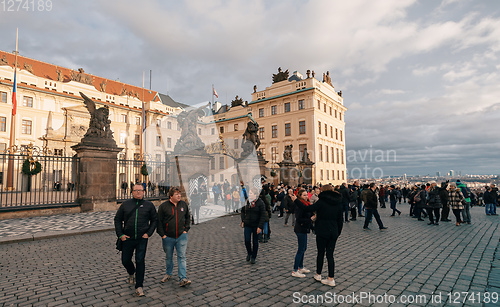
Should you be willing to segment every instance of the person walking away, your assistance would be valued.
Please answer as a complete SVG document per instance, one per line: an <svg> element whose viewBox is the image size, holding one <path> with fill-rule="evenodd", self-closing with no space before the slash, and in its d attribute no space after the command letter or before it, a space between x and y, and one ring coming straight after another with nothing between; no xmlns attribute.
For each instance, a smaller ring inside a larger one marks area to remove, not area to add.
<svg viewBox="0 0 500 307"><path fill-rule="evenodd" d="M470 207L471 205L470 192L466 185L459 180L456 181L457 189L458 187L461 191L465 199L464 209L462 210L463 220L465 222L468 224L471 224L471 220Z"/></svg>
<svg viewBox="0 0 500 307"><path fill-rule="evenodd" d="M370 220L371 220L372 216L376 218L375 219L378 225L380 230L383 230L388 228L384 226L377 209L378 204L377 199L376 191L376 186L374 182L370 183L369 188L366 194L366 201L365 206L367 210L367 215L366 215L364 224L363 229L366 230L371 230L368 226Z"/></svg>
<svg viewBox="0 0 500 307"><path fill-rule="evenodd" d="M305 252L307 249L307 234L311 231L312 223L315 218L312 213L304 210L299 207L299 203L305 206L309 206L311 205L308 198L308 192L304 189L300 189L297 194L297 198L293 197L292 200L294 200L296 213L296 221L294 231L296 234L298 242L298 247L294 262L292 274L293 277L298 277L302 278L307 276L303 273L308 273L311 271L304 267L303 263Z"/></svg>
<svg viewBox="0 0 500 307"><path fill-rule="evenodd" d="M288 220L291 214L292 218L292 226L295 226L295 204L293 200L295 197L293 190L294 189L289 189L288 191L288 195L284 197L284 206L286 214L284 224L284 226L288 226Z"/></svg>
<svg viewBox="0 0 500 307"><path fill-rule="evenodd" d="M451 183L449 184L449 188L448 201L450 208L455 216L456 220L456 226L458 226L463 223L465 222L461 220L461 212L463 212L465 199L459 188L457 188L456 183Z"/></svg>
<svg viewBox="0 0 500 307"><path fill-rule="evenodd" d="M390 207L393 211L391 216L394 217L396 212L399 214L397 215L401 215L401 211L399 211L396 207L398 197L398 193L394 185L392 185L389 187L389 191Z"/></svg>
<svg viewBox="0 0 500 307"><path fill-rule="evenodd" d="M142 184L137 184L132 187L132 192L133 198L122 203L117 211L114 219L115 231L117 236L122 242L122 263L128 273L128 283L133 284L135 279L135 291L138 296L144 296L143 284L145 272L145 258L148 241L148 238L152 236L157 226L157 213L153 203L144 199L144 189ZM135 266L131 259L135 250Z"/></svg>
<svg viewBox="0 0 500 307"><path fill-rule="evenodd" d="M488 186L486 186L486 191L483 195L485 206L485 214L488 215L494 215L493 212L493 207L496 206L496 195L493 194L490 187Z"/></svg>
<svg viewBox="0 0 500 307"><path fill-rule="evenodd" d="M336 242L342 231L343 225L343 211L342 196L338 191L334 191L331 185L324 185L321 190L318 196L319 200L310 206L306 206L301 202L297 204L304 212L316 212L316 218L315 225L317 249L317 262L316 273L314 279L321 282L326 285L335 286L334 274L335 268L334 257L334 253ZM328 264L328 279L322 279L322 270L324 261L325 251Z"/></svg>
<svg viewBox="0 0 500 307"><path fill-rule="evenodd" d="M264 202L259 198L257 198L257 188L251 188L248 193L248 199L246 199L246 205L241 208L241 227L244 228L244 241L247 252L247 256L246 261L250 261L251 264L255 264L259 245L258 236L261 232L264 226L266 212Z"/></svg>
<svg viewBox="0 0 500 307"><path fill-rule="evenodd" d="M232 194L233 208L233 212L239 213L238 212L240 204L240 194L237 187L233 187Z"/></svg>
<svg viewBox="0 0 500 307"><path fill-rule="evenodd" d="M192 223L195 225L199 224L199 219L201 204L201 195L195 187L191 196L191 201L192 215L193 215L192 219Z"/></svg>
<svg viewBox="0 0 500 307"><path fill-rule="evenodd" d="M427 193L428 197L427 204L427 210L430 222L429 221L428 225L439 225L440 213L440 209L442 208L442 204L439 196L440 190L437 186L437 183L434 181L430 181L431 185ZM434 214L435 216L435 222L434 219Z"/></svg>
<svg viewBox="0 0 500 307"><path fill-rule="evenodd" d="M171 187L168 193L169 200L161 204L158 210L158 227L157 231L162 239L163 250L165 251L166 272L165 276L161 279L162 283L172 279L173 269L173 252L175 247L177 255L177 260L179 284L182 287L192 284L186 275L186 251L188 239L188 232L190 228L190 213L188 205L180 199L182 195L180 189L176 187Z"/></svg>

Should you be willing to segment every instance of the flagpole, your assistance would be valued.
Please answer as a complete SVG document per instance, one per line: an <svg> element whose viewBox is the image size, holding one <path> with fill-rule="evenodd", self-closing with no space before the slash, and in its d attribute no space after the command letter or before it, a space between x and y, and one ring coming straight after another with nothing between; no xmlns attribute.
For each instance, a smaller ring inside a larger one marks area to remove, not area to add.
<svg viewBox="0 0 500 307"><path fill-rule="evenodd" d="M17 103L17 92L16 88L17 86L16 82L17 70L18 43L18 27L16 30L16 47L14 67L14 78L12 96L12 100L13 106L11 118L11 128L10 133L9 148L13 149L13 147L15 144L15 129L16 125ZM6 190L13 190L14 174L14 161L12 155L9 155L8 165L7 184Z"/></svg>
<svg viewBox="0 0 500 307"><path fill-rule="evenodd" d="M142 124L141 131L142 129L141 136L141 143L140 154L142 158L145 162L144 155L144 154L146 150L146 134L145 136L146 128L146 117L144 99L144 81L145 77L144 72L143 70L143 79L142 90L143 88L142 95Z"/></svg>

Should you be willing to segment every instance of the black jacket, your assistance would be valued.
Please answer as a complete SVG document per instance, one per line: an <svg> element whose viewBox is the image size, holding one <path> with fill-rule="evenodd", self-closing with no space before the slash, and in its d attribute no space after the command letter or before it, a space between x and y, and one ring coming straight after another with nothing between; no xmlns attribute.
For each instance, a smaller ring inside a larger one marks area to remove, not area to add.
<svg viewBox="0 0 500 307"><path fill-rule="evenodd" d="M293 214L295 213L295 206L294 202L288 194L284 197L284 206L285 210L288 210L288 213Z"/></svg>
<svg viewBox="0 0 500 307"><path fill-rule="evenodd" d="M337 238L341 233L343 226L342 201L342 197L340 193L335 191L324 191L319 194L319 200L311 206L306 206L301 203L297 203L297 207L304 211L311 212L316 211L315 231L317 236L327 238Z"/></svg>
<svg viewBox="0 0 500 307"><path fill-rule="evenodd" d="M160 205L158 209L158 227L157 231L161 238L165 235L172 238L178 238L184 231L188 232L190 228L190 221L191 221L189 208L187 204L182 200L178 202L177 206L176 206L168 200Z"/></svg>
<svg viewBox="0 0 500 307"><path fill-rule="evenodd" d="M442 204L440 198L440 192L438 187L434 187L429 189L428 194L429 199L427 203L430 208L442 208Z"/></svg>
<svg viewBox="0 0 500 307"><path fill-rule="evenodd" d="M264 203L259 197L254 204L250 203L241 208L241 220L244 224L245 227L257 227L263 229L264 224L267 213Z"/></svg>
<svg viewBox="0 0 500 307"><path fill-rule="evenodd" d="M366 197L365 208L368 209L377 209L378 204L377 197L376 193L370 188L368 188L366 193Z"/></svg>
<svg viewBox="0 0 500 307"><path fill-rule="evenodd" d="M115 229L116 235L119 237L126 235L133 239L140 239L146 232L149 237L152 236L157 226L157 212L155 207L152 202L146 200L133 198L122 203L117 212L114 219Z"/></svg>
<svg viewBox="0 0 500 307"><path fill-rule="evenodd" d="M298 198L294 201L295 207L295 215L296 221L295 225L294 230L297 233L309 233L312 227L312 222L311 218L312 216L312 212L310 211L305 211L304 209L305 205L301 202L299 198Z"/></svg>

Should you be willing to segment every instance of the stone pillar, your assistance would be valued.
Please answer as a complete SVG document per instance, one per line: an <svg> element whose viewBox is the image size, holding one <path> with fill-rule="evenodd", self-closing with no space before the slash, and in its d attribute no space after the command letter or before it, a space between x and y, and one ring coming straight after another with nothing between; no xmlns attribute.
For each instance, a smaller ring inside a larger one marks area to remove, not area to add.
<svg viewBox="0 0 500 307"><path fill-rule="evenodd" d="M180 179L182 179L183 192L186 193L189 191L189 180L195 175L203 175L209 179L210 173L209 169L210 163L210 157L206 154L194 154L188 153L186 154L182 154L175 156L169 156L169 161L174 163L170 163L172 178L172 186L180 186ZM187 195L183 195L184 198Z"/></svg>
<svg viewBox="0 0 500 307"><path fill-rule="evenodd" d="M82 212L95 211L109 211L117 209L116 197L117 163L117 154L123 149L116 147L103 147L86 145L81 143L71 147L75 150L77 158L80 158L78 175L79 177L79 200Z"/></svg>
<svg viewBox="0 0 500 307"><path fill-rule="evenodd" d="M302 176L300 177L301 183L308 184L308 185L312 184L312 167L314 164L314 162L309 161L307 162L300 162L299 164L299 168L302 170L301 173Z"/></svg>
<svg viewBox="0 0 500 307"><path fill-rule="evenodd" d="M277 163L280 167L280 178L281 180L285 185L296 186L298 185L299 176L299 170L296 168L297 164L291 161L284 161Z"/></svg>

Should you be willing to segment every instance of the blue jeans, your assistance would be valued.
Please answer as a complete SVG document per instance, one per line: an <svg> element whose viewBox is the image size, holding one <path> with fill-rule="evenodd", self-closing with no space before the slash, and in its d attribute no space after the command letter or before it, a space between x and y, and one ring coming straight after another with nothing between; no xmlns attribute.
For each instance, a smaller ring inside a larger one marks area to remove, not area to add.
<svg viewBox="0 0 500 307"><path fill-rule="evenodd" d="M463 222L471 223L470 205L471 204L470 202L466 202L464 206L464 210L463 208L462 213Z"/></svg>
<svg viewBox="0 0 500 307"><path fill-rule="evenodd" d="M163 249L166 254L166 275L172 275L173 271L173 251L175 246L177 254L178 267L178 271L179 281L186 279L186 259L187 237L187 233L183 233L176 239L168 236L162 240Z"/></svg>
<svg viewBox="0 0 500 307"><path fill-rule="evenodd" d="M349 204L348 202L344 202L343 204L344 220L347 221L350 219L348 217L349 213Z"/></svg>
<svg viewBox="0 0 500 307"><path fill-rule="evenodd" d="M257 232L257 227L251 227L245 226L244 229L244 238L245 246L247 250L247 254L251 256L254 259L256 259L259 245L259 242Z"/></svg>
<svg viewBox="0 0 500 307"><path fill-rule="evenodd" d="M390 203L390 207L393 211L392 216L394 216L397 211L399 215L402 212L400 211L396 208L397 200L391 200Z"/></svg>
<svg viewBox="0 0 500 307"><path fill-rule="evenodd" d="M148 239L140 238L135 240L134 239L130 239L123 241L122 260L122 264L126 269L129 275L136 274L136 284L134 288L143 287L143 283L145 272L145 256L147 247ZM135 249L135 268L131 260Z"/></svg>
<svg viewBox="0 0 500 307"><path fill-rule="evenodd" d="M495 204L489 203L491 204L485 204L485 213L488 215L494 214L494 208Z"/></svg>
<svg viewBox="0 0 500 307"><path fill-rule="evenodd" d="M297 271L299 268L303 268L303 261L306 249L307 249L307 233L296 233L298 241L298 249L295 258L293 271Z"/></svg>

